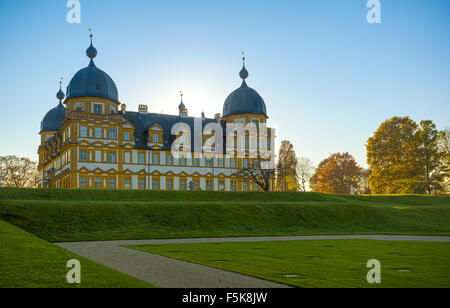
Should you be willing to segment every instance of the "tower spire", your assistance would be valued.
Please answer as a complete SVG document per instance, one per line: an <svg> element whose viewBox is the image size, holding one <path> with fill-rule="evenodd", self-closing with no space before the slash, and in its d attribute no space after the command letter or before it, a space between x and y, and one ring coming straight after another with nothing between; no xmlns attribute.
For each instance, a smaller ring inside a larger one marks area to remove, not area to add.
<svg viewBox="0 0 450 308"><path fill-rule="evenodd" d="M63 78L61 77L59 82L60 88L56 96L57 98L58 100L59 98L59 103L62 104L62 101L65 97L65 95L63 91L62 90L62 82Z"/></svg>
<svg viewBox="0 0 450 308"><path fill-rule="evenodd" d="M93 37L92 30L90 27L88 30L90 33L90 45L86 51L86 53L87 57L91 59L90 63L90 67L92 65L94 65L93 59L97 56L97 51L95 47L93 45Z"/></svg>
<svg viewBox="0 0 450 308"><path fill-rule="evenodd" d="M92 29L90 28L88 30L90 33L90 35L91 47L93 43L93 36Z"/></svg>
<svg viewBox="0 0 450 308"><path fill-rule="evenodd" d="M183 91L180 91L181 101L181 102L178 108L179 110L179 116L182 117L187 117L188 113L187 109L183 102L183 95L184 97Z"/></svg>
<svg viewBox="0 0 450 308"><path fill-rule="evenodd" d="M239 74L241 78L242 80L243 78L243 86L245 83L246 85L245 80L248 78L249 74L245 66L246 56L245 58L245 54L246 53L242 52L242 57L243 65L242 69Z"/></svg>

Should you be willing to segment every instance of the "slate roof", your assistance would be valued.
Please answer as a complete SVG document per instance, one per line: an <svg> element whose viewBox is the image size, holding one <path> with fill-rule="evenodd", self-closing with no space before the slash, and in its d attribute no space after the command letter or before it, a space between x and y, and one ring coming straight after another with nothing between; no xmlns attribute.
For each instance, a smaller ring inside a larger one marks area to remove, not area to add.
<svg viewBox="0 0 450 308"><path fill-rule="evenodd" d="M41 132L58 131L61 129L63 121L66 115L66 108L62 105L61 101L56 108L51 109L51 110L46 114L41 123Z"/></svg>
<svg viewBox="0 0 450 308"><path fill-rule="evenodd" d="M135 132L135 139L136 137L135 147L140 148L148 148L148 129L156 124L162 127L164 131L163 136L164 143L163 150L170 150L172 144L177 138L171 134L173 126L178 123L185 123L191 128L191 139L192 151L194 146L194 123L195 119L202 121L202 131L208 123L217 123L216 119L206 118L205 119L190 117L181 117L176 115L156 114L155 113L141 114L137 112L128 112L123 116L127 119L136 127ZM226 126L225 122L221 121L224 137L224 145L225 141Z"/></svg>

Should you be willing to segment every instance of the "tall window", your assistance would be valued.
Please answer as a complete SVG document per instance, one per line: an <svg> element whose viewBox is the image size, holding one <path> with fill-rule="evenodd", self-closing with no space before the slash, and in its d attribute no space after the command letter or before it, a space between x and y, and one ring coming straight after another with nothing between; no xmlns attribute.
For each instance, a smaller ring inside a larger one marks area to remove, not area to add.
<svg viewBox="0 0 450 308"><path fill-rule="evenodd" d="M145 190L146 188L145 178L139 178L139 189L141 190Z"/></svg>
<svg viewBox="0 0 450 308"><path fill-rule="evenodd" d="M224 160L225 159L221 158L218 160L219 168L223 168L224 166Z"/></svg>
<svg viewBox="0 0 450 308"><path fill-rule="evenodd" d="M131 164L131 154L132 153L128 152L123 153L125 154L125 158L124 156L125 163L129 164L130 162Z"/></svg>
<svg viewBox="0 0 450 308"><path fill-rule="evenodd" d="M83 137L84 138L88 137L88 130L86 126L81 126L80 129L80 137Z"/></svg>
<svg viewBox="0 0 450 308"><path fill-rule="evenodd" d="M87 177L85 176L80 176L80 188L87 188Z"/></svg>
<svg viewBox="0 0 450 308"><path fill-rule="evenodd" d="M110 151L109 154L109 162L111 163L115 163L116 159L116 155L114 151Z"/></svg>
<svg viewBox="0 0 450 308"><path fill-rule="evenodd" d="M243 168L246 169L248 168L249 164L249 163L248 159L244 159L243 162Z"/></svg>
<svg viewBox="0 0 450 308"><path fill-rule="evenodd" d="M131 189L131 178L128 178L128 177L124 179L125 189Z"/></svg>
<svg viewBox="0 0 450 308"><path fill-rule="evenodd" d="M94 105L94 113L96 114L100 114L102 113L102 109L101 105Z"/></svg>
<svg viewBox="0 0 450 308"><path fill-rule="evenodd" d="M168 154L167 157L167 163L166 161L167 165L173 165L173 156L170 154Z"/></svg>
<svg viewBox="0 0 450 308"><path fill-rule="evenodd" d="M268 139L266 141L266 146L267 150L271 150L271 141L272 140Z"/></svg>
<svg viewBox="0 0 450 308"><path fill-rule="evenodd" d="M87 150L80 150L80 161L87 161Z"/></svg>
<svg viewBox="0 0 450 308"><path fill-rule="evenodd" d="M194 179L193 184L194 191L198 191L200 189L199 180L195 180Z"/></svg>
<svg viewBox="0 0 450 308"><path fill-rule="evenodd" d="M235 192L237 190L236 187L236 183L237 182L233 181L231 183L231 191Z"/></svg>
<svg viewBox="0 0 450 308"><path fill-rule="evenodd" d="M110 177L109 180L109 189L115 189L116 187L116 178L114 177Z"/></svg>
<svg viewBox="0 0 450 308"><path fill-rule="evenodd" d="M212 159L211 158L207 158L206 161L206 167L212 167Z"/></svg>
<svg viewBox="0 0 450 308"><path fill-rule="evenodd" d="M166 188L166 189L170 191L173 190L173 179L167 179Z"/></svg>
<svg viewBox="0 0 450 308"><path fill-rule="evenodd" d="M154 178L153 181L153 190L159 190L160 188L160 182L158 178Z"/></svg>
<svg viewBox="0 0 450 308"><path fill-rule="evenodd" d="M220 191L224 191L225 187L225 182L223 181L219 181L219 189Z"/></svg>
<svg viewBox="0 0 450 308"><path fill-rule="evenodd" d="M245 192L249 191L249 183L248 182L244 182L244 190Z"/></svg>
<svg viewBox="0 0 450 308"><path fill-rule="evenodd" d="M117 128L110 128L109 131L109 135L110 139L115 139L117 138L116 129Z"/></svg>
<svg viewBox="0 0 450 308"><path fill-rule="evenodd" d="M236 169L236 159L235 158L231 158L230 161L230 167L234 169L235 167Z"/></svg>
<svg viewBox="0 0 450 308"><path fill-rule="evenodd" d="M207 191L212 191L212 181L211 180L207 180Z"/></svg>
<svg viewBox="0 0 450 308"><path fill-rule="evenodd" d="M181 156L179 160L179 165L181 166L185 166L186 164L186 158L183 156Z"/></svg>
<svg viewBox="0 0 450 308"><path fill-rule="evenodd" d="M100 189L102 186L101 179L102 181L101 177L95 177L95 187L96 189Z"/></svg>
<svg viewBox="0 0 450 308"><path fill-rule="evenodd" d="M124 139L125 141L129 141L130 139L130 133L128 132L124 132Z"/></svg>
<svg viewBox="0 0 450 308"><path fill-rule="evenodd" d="M159 153L153 153L153 163L154 165L158 165L159 163Z"/></svg>
<svg viewBox="0 0 450 308"><path fill-rule="evenodd" d="M180 179L180 191L186 191L186 179Z"/></svg>
<svg viewBox="0 0 450 308"><path fill-rule="evenodd" d="M153 134L153 135L152 139L153 137L153 143L159 143L159 135L157 134Z"/></svg>
<svg viewBox="0 0 450 308"><path fill-rule="evenodd" d="M95 130L95 138L100 138L104 137L102 135L102 128L100 127L96 127Z"/></svg>
<svg viewBox="0 0 450 308"><path fill-rule="evenodd" d="M139 164L145 164L145 153L139 153Z"/></svg>
<svg viewBox="0 0 450 308"><path fill-rule="evenodd" d="M249 148L249 138L247 135L245 138L245 148Z"/></svg>
<svg viewBox="0 0 450 308"><path fill-rule="evenodd" d="M194 167L198 167L199 165L199 158L193 158L193 165Z"/></svg>

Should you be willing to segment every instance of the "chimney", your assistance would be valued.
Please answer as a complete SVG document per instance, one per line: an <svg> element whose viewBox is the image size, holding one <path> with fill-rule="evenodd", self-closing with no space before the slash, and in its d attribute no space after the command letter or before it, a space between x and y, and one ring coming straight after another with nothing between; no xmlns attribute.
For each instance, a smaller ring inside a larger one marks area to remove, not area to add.
<svg viewBox="0 0 450 308"><path fill-rule="evenodd" d="M148 106L146 105L139 105L139 110L137 111L141 114L147 114L148 112Z"/></svg>
<svg viewBox="0 0 450 308"><path fill-rule="evenodd" d="M221 118L221 114L219 113L215 114L215 117L214 117L217 122L220 122Z"/></svg>
<svg viewBox="0 0 450 308"><path fill-rule="evenodd" d="M122 104L121 107L121 111L123 115L126 115L126 104Z"/></svg>

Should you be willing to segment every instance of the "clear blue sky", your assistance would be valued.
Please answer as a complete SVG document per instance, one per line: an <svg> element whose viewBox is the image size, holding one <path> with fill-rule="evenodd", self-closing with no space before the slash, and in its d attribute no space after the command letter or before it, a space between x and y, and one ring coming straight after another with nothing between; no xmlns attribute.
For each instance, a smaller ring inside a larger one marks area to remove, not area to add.
<svg viewBox="0 0 450 308"><path fill-rule="evenodd" d="M127 104L128 110L137 110L138 104L147 104L152 112L177 113L180 89L185 92L185 102L191 115L199 115L203 110L209 117L221 111L228 94L240 85L241 50L247 53L248 84L259 92L265 100L271 121L279 128L279 138L293 141L298 156L310 157L316 164L333 152L351 152L362 166L366 165L365 143L382 121L393 116L411 116L414 120L431 119L442 129L450 124L450 0L381 0L382 24L367 24L367 0L248 1L226 0L202 1L192 0L166 1L132 0L81 0L81 24L69 24L66 20L66 0L0 0L0 100L2 117L0 123L0 155L13 154L37 158L40 122L47 111L57 105L56 95L59 77L64 77L64 87L76 72L88 64L85 52L89 41L87 28L94 28L94 43L99 52L95 63L114 79L118 87L121 102Z"/></svg>

